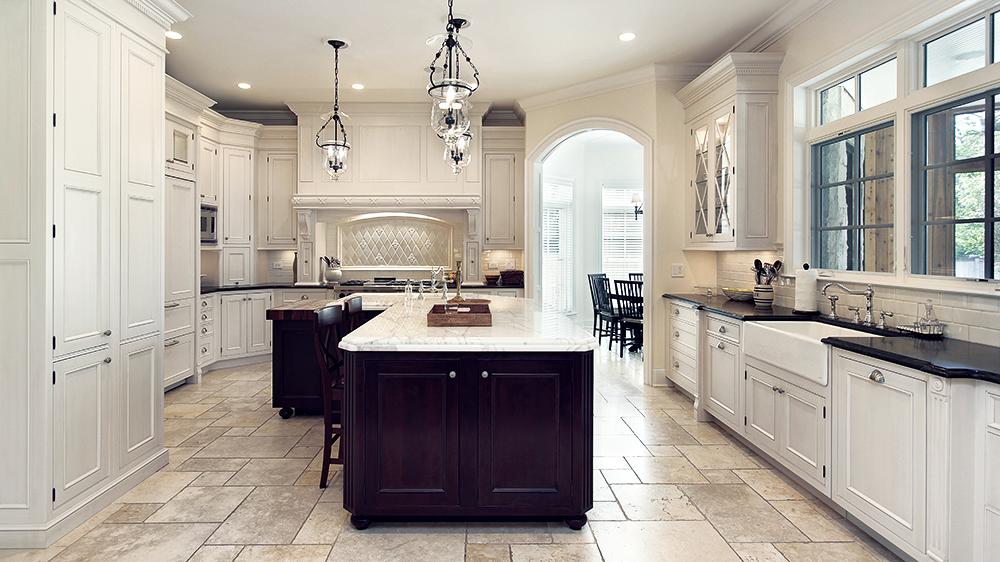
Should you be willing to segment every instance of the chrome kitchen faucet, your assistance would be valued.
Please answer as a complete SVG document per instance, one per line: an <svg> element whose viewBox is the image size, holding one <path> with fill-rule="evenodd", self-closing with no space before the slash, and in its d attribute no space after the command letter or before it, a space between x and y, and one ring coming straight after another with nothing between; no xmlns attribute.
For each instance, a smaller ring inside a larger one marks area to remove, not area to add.
<svg viewBox="0 0 1000 562"><path fill-rule="evenodd" d="M865 296L866 300L866 312L865 317L861 324L869 326L873 325L872 318L872 301L874 292L871 284L868 284L866 289L863 291L850 290L841 283L832 282L826 284L820 293L830 299L831 303L831 312L829 316L830 319L837 319L836 308L836 301L838 300L836 295L827 295L827 291L830 287L835 285L839 287L848 294L861 294Z"/></svg>

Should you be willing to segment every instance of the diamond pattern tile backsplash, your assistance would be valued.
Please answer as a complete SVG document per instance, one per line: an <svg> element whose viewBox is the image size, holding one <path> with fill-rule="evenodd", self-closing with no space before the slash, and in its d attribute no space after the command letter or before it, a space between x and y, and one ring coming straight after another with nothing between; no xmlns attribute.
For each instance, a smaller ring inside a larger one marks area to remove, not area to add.
<svg viewBox="0 0 1000 562"><path fill-rule="evenodd" d="M423 268L450 265L453 248L453 225L436 219L411 216L383 216L352 220L337 227L340 255L343 269L378 268L392 268L396 269Z"/></svg>

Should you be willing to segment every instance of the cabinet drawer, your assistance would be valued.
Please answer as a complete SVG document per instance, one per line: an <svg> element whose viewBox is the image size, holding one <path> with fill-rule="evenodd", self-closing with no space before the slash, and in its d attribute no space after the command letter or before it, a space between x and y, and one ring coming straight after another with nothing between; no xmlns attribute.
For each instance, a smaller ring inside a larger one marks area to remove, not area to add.
<svg viewBox="0 0 1000 562"><path fill-rule="evenodd" d="M214 322L201 322L198 330L198 334L199 338L207 338L211 339L214 333Z"/></svg>
<svg viewBox="0 0 1000 562"><path fill-rule="evenodd" d="M669 336L671 347L676 347L683 350L690 355L693 356L697 353L698 338L696 334L681 330L674 326Z"/></svg>
<svg viewBox="0 0 1000 562"><path fill-rule="evenodd" d="M741 335L741 324L736 321L728 321L711 315L707 317L707 332L718 337L732 341L736 343L740 343Z"/></svg>
<svg viewBox="0 0 1000 562"><path fill-rule="evenodd" d="M195 323L194 306L194 299L189 298L176 301L165 303L164 308L164 336L168 339L176 337L183 334L193 332Z"/></svg>
<svg viewBox="0 0 1000 562"><path fill-rule="evenodd" d="M207 309L202 309L198 311L198 319L200 323L208 322L212 322L214 319L214 310L212 307Z"/></svg>
<svg viewBox="0 0 1000 562"><path fill-rule="evenodd" d="M692 325L694 325L697 321L698 313L695 309L680 305L674 302L669 302L669 314L672 319L677 319L682 320Z"/></svg>
<svg viewBox="0 0 1000 562"><path fill-rule="evenodd" d="M673 348L671 352L670 365L671 379L682 388L695 395L698 393L698 372L695 360L686 354L678 352Z"/></svg>
<svg viewBox="0 0 1000 562"><path fill-rule="evenodd" d="M199 338L198 349L198 363L201 364L213 357L213 341L211 336L207 337L203 337Z"/></svg>
<svg viewBox="0 0 1000 562"><path fill-rule="evenodd" d="M325 289L312 289L308 290L282 290L280 293L281 304L288 304L296 302L300 300L322 300L327 298L327 293Z"/></svg>
<svg viewBox="0 0 1000 562"><path fill-rule="evenodd" d="M169 387L195 374L194 368L195 364L195 339L194 334L188 334L180 337L164 340L164 387Z"/></svg>

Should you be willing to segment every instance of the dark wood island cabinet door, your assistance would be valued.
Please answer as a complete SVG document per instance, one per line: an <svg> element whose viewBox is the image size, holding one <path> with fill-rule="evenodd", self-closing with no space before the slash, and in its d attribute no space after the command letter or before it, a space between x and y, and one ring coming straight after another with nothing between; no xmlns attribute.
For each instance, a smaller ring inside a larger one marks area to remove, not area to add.
<svg viewBox="0 0 1000 562"><path fill-rule="evenodd" d="M580 373L574 368L574 360L529 360L495 359L478 361L479 389L479 445L478 506L509 506L560 507L573 505L573 488L583 484L573 477L574 445L578 447L585 441L574 437L574 414L579 415L579 408L574 412L574 390L580 387Z"/></svg>
<svg viewBox="0 0 1000 562"><path fill-rule="evenodd" d="M366 438L362 463L365 483L365 504L373 506L458 506L460 502L459 464L460 410L459 391L461 362L457 360L433 360L408 359L404 360L364 360L364 414Z"/></svg>

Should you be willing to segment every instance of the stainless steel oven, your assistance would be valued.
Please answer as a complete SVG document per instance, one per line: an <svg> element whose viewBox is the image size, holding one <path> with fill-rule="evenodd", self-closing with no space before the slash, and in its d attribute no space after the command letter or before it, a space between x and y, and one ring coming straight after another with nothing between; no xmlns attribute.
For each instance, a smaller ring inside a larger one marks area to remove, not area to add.
<svg viewBox="0 0 1000 562"><path fill-rule="evenodd" d="M202 244L218 244L218 211L217 207L206 205L202 205L200 219L200 235Z"/></svg>

